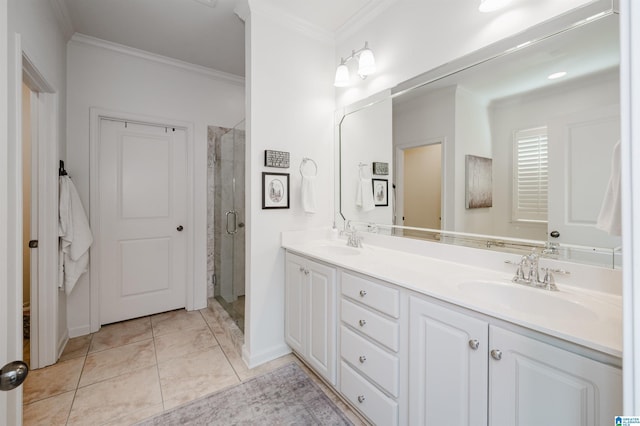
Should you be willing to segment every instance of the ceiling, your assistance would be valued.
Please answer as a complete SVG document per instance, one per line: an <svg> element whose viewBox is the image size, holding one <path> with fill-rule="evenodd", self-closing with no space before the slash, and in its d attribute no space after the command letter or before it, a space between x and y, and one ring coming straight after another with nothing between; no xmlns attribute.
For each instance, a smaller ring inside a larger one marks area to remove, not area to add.
<svg viewBox="0 0 640 426"><path fill-rule="evenodd" d="M58 0L59 4L65 8L71 33L75 32L146 51L239 76L245 76L244 57L244 23L233 11L241 0ZM313 26L334 34L346 21L383 0L259 0L281 14L284 19L288 15L307 22Z"/></svg>

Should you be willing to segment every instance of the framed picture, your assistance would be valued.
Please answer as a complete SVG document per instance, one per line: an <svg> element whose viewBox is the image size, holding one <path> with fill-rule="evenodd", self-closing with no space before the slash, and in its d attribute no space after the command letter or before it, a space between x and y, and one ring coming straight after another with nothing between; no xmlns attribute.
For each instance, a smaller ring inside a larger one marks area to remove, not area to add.
<svg viewBox="0 0 640 426"><path fill-rule="evenodd" d="M466 177L466 209L485 208L492 207L492 159L488 158L471 155L465 155Z"/></svg>
<svg viewBox="0 0 640 426"><path fill-rule="evenodd" d="M290 207L289 184L289 173L282 173L262 172L262 209L287 209Z"/></svg>
<svg viewBox="0 0 640 426"><path fill-rule="evenodd" d="M373 190L374 206L388 206L388 179L372 179Z"/></svg>

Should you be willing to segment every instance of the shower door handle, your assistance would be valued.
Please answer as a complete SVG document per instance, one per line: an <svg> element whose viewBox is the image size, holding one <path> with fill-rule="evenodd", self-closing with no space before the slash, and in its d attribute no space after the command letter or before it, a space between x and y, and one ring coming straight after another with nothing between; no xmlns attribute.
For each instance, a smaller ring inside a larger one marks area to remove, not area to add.
<svg viewBox="0 0 640 426"><path fill-rule="evenodd" d="M237 231L237 212L235 211L230 211L226 212L226 230L227 234L232 235L233 235L238 232ZM233 215L233 228L234 229L230 230L230 226L229 219L230 215Z"/></svg>

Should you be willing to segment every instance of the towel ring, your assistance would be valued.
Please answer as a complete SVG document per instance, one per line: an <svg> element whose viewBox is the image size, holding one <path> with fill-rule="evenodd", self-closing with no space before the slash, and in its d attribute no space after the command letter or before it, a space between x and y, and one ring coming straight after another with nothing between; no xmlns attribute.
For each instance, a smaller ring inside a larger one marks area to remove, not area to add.
<svg viewBox="0 0 640 426"><path fill-rule="evenodd" d="M360 162L358 165L359 169L359 177L362 179L366 178L366 175L363 175L363 169L367 168L369 164Z"/></svg>
<svg viewBox="0 0 640 426"><path fill-rule="evenodd" d="M317 176L318 171L318 167L316 162L312 159L311 158L303 157L302 161L300 165L300 172L303 177L312 177ZM313 165L315 169L315 171L313 175L306 175L303 173L303 169L305 165L307 162L311 162Z"/></svg>

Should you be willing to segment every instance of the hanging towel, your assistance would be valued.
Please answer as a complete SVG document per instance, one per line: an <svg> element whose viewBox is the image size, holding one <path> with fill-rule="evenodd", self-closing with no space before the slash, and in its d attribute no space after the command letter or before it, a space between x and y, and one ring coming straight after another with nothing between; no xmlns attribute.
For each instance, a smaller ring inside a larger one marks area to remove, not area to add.
<svg viewBox="0 0 640 426"><path fill-rule="evenodd" d="M71 293L80 276L87 271L89 259L89 248L93 241L92 235L87 218L75 186L68 176L60 176L59 181L59 234L60 238L59 286L63 286L67 295Z"/></svg>
<svg viewBox="0 0 640 426"><path fill-rule="evenodd" d="M316 176L308 176L302 175L302 184L301 188L302 194L302 202L303 208L306 213L316 213L316 196L315 181Z"/></svg>
<svg viewBox="0 0 640 426"><path fill-rule="evenodd" d="M597 221L596 227L607 232L611 235L615 235L620 236L622 231L621 222L621 173L620 164L621 160L620 151L620 140L614 146L611 164L611 173L599 215Z"/></svg>
<svg viewBox="0 0 640 426"><path fill-rule="evenodd" d="M356 189L356 206L361 207L362 211L366 212L374 209L375 207L373 196L373 187L371 178L366 176L363 172L362 167L360 169L359 176Z"/></svg>

